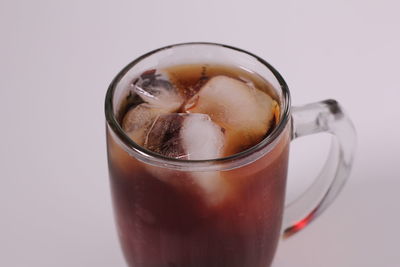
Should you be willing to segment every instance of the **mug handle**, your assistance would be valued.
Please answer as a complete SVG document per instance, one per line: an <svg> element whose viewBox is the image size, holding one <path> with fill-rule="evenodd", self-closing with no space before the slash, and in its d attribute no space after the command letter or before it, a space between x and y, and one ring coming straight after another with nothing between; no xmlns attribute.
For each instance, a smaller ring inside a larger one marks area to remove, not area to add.
<svg viewBox="0 0 400 267"><path fill-rule="evenodd" d="M336 100L327 100L292 108L292 140L304 136L317 133L326 132L332 134L332 140L330 152L327 160L321 172L311 186L298 198L286 206L284 215L283 230L283 237L286 238L301 230L321 214L335 199L343 187L351 171L356 144L356 133L353 124Z"/></svg>

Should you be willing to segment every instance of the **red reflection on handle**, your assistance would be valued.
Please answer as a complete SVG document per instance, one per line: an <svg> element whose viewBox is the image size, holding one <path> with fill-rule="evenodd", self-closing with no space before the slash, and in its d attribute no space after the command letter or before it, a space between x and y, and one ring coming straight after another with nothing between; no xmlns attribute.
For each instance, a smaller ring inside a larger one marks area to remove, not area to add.
<svg viewBox="0 0 400 267"><path fill-rule="evenodd" d="M303 219L300 221L299 221L292 226L286 229L285 229L283 237L286 238L290 237L291 236L297 232L301 230L305 227L311 222L315 215L315 212L313 211Z"/></svg>

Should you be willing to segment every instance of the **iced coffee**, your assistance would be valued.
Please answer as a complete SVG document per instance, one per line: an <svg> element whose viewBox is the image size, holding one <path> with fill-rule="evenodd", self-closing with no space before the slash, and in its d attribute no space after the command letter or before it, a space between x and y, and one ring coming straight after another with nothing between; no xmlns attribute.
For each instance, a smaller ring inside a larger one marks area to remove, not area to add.
<svg viewBox="0 0 400 267"><path fill-rule="evenodd" d="M202 171L192 171L166 168L140 161L128 153L119 143L109 128L107 138L110 175L118 231L124 254L130 267L253 267L270 266L280 233L286 180L289 134L289 128L278 138L267 154L240 167L222 170ZM281 117L280 100L271 84L256 73L234 65L204 64L182 64L146 70L132 79L125 90L125 95L118 107L117 119L126 136L141 147L143 153L151 153L157 157L188 161L200 161L239 157L251 149L257 154L257 147L278 125Z"/></svg>

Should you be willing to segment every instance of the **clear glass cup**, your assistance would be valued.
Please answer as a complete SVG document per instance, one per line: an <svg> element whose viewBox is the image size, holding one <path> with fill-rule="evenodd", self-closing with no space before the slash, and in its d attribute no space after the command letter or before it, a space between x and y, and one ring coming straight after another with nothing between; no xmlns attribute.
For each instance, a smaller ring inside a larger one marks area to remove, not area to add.
<svg viewBox="0 0 400 267"><path fill-rule="evenodd" d="M281 75L265 60L249 52L229 46L211 43L184 43L161 48L148 53L133 61L118 74L108 89L105 104L109 174L117 227L122 248L128 265L138 267L214 267L235 267L270 266L280 237L289 236L306 226L325 210L339 193L350 173L356 141L354 126L336 100L327 100L299 107L291 107L289 90ZM279 123L269 135L258 144L237 154L223 158L206 160L183 160L164 157L135 144L123 131L117 117L121 104L129 92L129 84L144 71L160 67L198 63L231 65L251 70L272 84L281 109ZM332 135L331 151L325 165L313 184L296 200L285 207L285 194L290 140L303 136L326 131ZM191 186L193 175L205 182L214 184L215 191L200 192Z"/></svg>

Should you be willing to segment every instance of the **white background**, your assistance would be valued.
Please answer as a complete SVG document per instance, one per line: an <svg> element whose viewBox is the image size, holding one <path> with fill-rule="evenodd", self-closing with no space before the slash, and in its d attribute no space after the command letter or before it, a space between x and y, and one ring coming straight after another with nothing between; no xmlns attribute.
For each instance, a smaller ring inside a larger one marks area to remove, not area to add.
<svg viewBox="0 0 400 267"><path fill-rule="evenodd" d="M36 0L0 0L0 168L0 266L9 267L91 267L124 266L115 231L111 207L106 160L103 102L107 87L118 71L133 59L150 50L169 44L188 41L207 41L225 43L251 51L267 60L279 70L291 88L293 104L298 105L330 98L339 100L353 119L358 132L358 150L352 176L341 195L328 211L307 229L288 240L281 242L273 267L400 267L399 239L400 167L399 79L400 73L400 3L395 0L349 0L217 1L164 1ZM293 142L290 168L289 197L293 197L319 169L328 143L325 137L311 136Z"/></svg>

